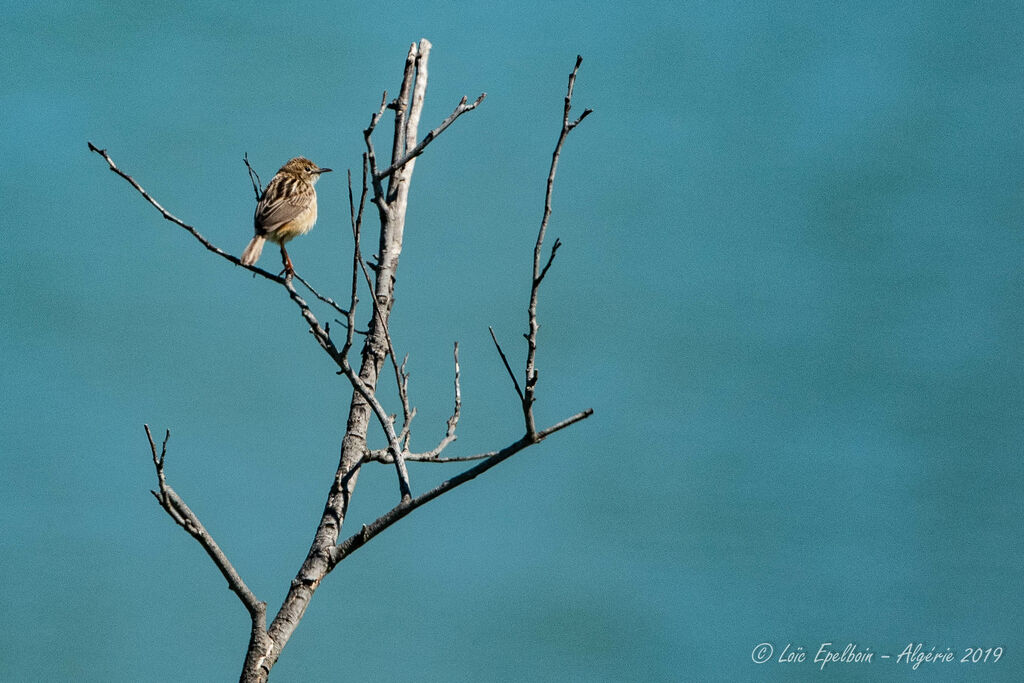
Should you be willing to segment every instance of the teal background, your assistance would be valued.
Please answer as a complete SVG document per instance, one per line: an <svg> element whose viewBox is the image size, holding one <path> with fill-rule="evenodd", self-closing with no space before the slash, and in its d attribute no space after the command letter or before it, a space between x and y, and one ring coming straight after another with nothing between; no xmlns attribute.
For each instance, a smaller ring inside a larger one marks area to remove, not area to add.
<svg viewBox="0 0 1024 683"><path fill-rule="evenodd" d="M143 423L171 431L167 474L273 614L308 547L337 459L350 390L312 340L285 292L214 257L162 217L85 147L91 139L174 213L225 249L239 254L251 235L253 202L243 152L266 179L298 153L337 169L358 169L364 129L385 88L395 94L408 44L425 36L434 44L422 132L440 123L463 95L488 97L433 144L416 166L392 327L399 353L410 353L415 449L433 446L451 409L451 342L460 340L464 410L452 456L509 444L522 429L513 391L486 332L491 324L520 368L530 261L568 72L582 53L575 105L596 110L568 139L559 172L549 238L565 242L541 292L538 421L545 426L590 406L596 415L417 512L344 562L325 582L272 674L277 681L1022 680L1022 484L1024 181L1024 7L1019 3L588 3L5 3L1 39L0 386L0 680L235 680L243 658L249 618L204 554L158 507ZM815 651L823 641L897 655L909 642L944 649L1004 646L999 664L895 665L753 664L751 652L761 642ZM320 224L289 250L301 274L334 297L345 296L350 245L343 172L320 183ZM392 505L398 496L392 467L366 467L345 530L351 533ZM412 466L413 488L421 492L460 467Z"/></svg>

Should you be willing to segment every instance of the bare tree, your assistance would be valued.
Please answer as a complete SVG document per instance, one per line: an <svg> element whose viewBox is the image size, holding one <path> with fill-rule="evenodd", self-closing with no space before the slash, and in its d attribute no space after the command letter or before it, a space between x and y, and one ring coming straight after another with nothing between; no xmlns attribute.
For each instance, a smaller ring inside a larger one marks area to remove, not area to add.
<svg viewBox="0 0 1024 683"><path fill-rule="evenodd" d="M484 99L484 93L470 104L465 96L443 122L419 140L417 135L427 83L430 43L425 39L409 47L399 96L389 103L386 91L364 134L366 150L362 158L362 183L357 199L349 172L349 205L354 247L351 266L351 289L346 307L319 293L297 273L274 274L255 266L241 266L284 288L317 342L352 384L353 390L340 459L312 544L281 606L268 627L266 603L256 597L195 514L166 481L165 466L169 430L158 447L147 424L145 428L159 485L153 494L166 513L204 548L251 616L251 632L240 681L265 681L302 617L316 589L337 564L412 511L485 472L520 451L593 414L589 408L543 429L537 429L533 409L537 387L537 304L539 290L561 244L556 238L545 260L542 249L549 222L554 179L565 138L592 110L586 109L576 120L569 117L580 56L569 76L561 127L548 172L543 214L535 245L528 312L527 353L522 385L491 328L492 339L516 391L524 418L524 433L519 439L497 450L466 456L444 456L445 449L455 440L461 405L458 343L454 347L454 407L442 440L428 452L410 452L411 423L416 412L410 407L405 362L398 363L388 327L405 224L409 188L417 157L460 116L475 109ZM341 541L340 534L362 466L373 461L395 466L400 502L372 522ZM406 463L475 461L479 463L414 497ZM166 210L132 177L118 167L106 151L89 143L89 149L103 157L111 170L131 184L163 217L190 232L205 248L241 267L240 259L216 247L192 227ZM367 198L376 207L380 225L379 250L375 262L364 260L361 251L362 221ZM390 416L376 396L377 384L389 358L402 406L401 427L396 416ZM297 279L314 297L344 317L344 340L335 339L328 324L322 324L293 282ZM388 108L394 112L394 132L389 164L380 167L373 141L374 132ZM357 332L355 318L361 276L374 295L367 330ZM388 440L385 448L369 449L366 434L373 418L380 424ZM356 334L365 335L358 370L348 360ZM261 181L245 159L258 199Z"/></svg>

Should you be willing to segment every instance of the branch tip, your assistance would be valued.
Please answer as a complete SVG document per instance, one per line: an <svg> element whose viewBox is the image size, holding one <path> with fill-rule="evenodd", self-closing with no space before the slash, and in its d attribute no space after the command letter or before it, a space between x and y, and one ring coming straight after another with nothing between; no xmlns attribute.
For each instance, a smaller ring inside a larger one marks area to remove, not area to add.
<svg viewBox="0 0 1024 683"><path fill-rule="evenodd" d="M247 168L250 180L252 184L256 198L257 203L258 202L262 193L262 184L258 175L250 164L246 153L243 154L243 160Z"/></svg>
<svg viewBox="0 0 1024 683"><path fill-rule="evenodd" d="M144 424L158 478L159 490L150 490L157 501L174 522L180 526L199 543L213 561L227 582L229 587L238 597L254 620L261 612L260 603L195 514L174 490L167 483L163 467L166 454L166 447L170 434L169 429L165 431L165 435L159 456L149 425Z"/></svg>
<svg viewBox="0 0 1024 683"><path fill-rule="evenodd" d="M524 399L524 395L515 376L515 374L512 370L506 356L501 347L491 326L489 326L488 329L497 350L509 375L513 382L516 391L522 402Z"/></svg>
<svg viewBox="0 0 1024 683"><path fill-rule="evenodd" d="M476 108L486 98L486 93L482 93L472 104L467 104L468 96L463 96L459 103L449 116L436 128L432 130L418 143L410 150L405 153L400 159L394 160L390 166L382 171L375 170L373 174L375 181L380 181L393 175L424 152L427 146L440 135L457 119L464 114ZM402 116L401 108L397 99L394 108Z"/></svg>

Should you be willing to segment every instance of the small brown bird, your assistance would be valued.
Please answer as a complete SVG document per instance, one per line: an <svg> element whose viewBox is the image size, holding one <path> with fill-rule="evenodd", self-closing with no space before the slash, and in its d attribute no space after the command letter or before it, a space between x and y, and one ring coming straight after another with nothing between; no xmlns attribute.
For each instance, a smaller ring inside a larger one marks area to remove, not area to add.
<svg viewBox="0 0 1024 683"><path fill-rule="evenodd" d="M303 157L296 157L286 163L268 184L259 201L254 216L255 235L241 255L241 264L249 266L255 264L260 256L267 239L280 245L285 272L295 272L284 245L290 240L311 230L317 219L317 199L314 186L322 173L331 172L331 168L319 168L315 163Z"/></svg>

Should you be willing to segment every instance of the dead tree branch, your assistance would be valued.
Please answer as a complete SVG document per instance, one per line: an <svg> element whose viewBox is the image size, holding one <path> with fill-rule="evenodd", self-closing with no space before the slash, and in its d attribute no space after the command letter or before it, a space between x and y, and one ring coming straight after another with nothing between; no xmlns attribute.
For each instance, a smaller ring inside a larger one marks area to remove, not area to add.
<svg viewBox="0 0 1024 683"><path fill-rule="evenodd" d="M103 157L107 163L111 171L122 177L133 187L153 206L158 210L165 219L184 229L194 236L205 248L214 253L237 265L247 269L271 281L283 284L283 278L255 266L246 266L242 265L239 258L222 250L211 243L192 226L186 223L169 212L148 193L133 177L119 168L110 157L105 149L98 148L90 142L87 142L89 149Z"/></svg>
<svg viewBox="0 0 1024 683"><path fill-rule="evenodd" d="M593 414L593 409L587 409L541 431L534 433L532 438L526 436L498 451L478 455L468 459L486 459L479 464L443 482L433 489L409 501L404 501L369 525L364 525L361 530L338 545L332 553L331 568L380 533L407 515L414 510L478 476L524 449L539 442L554 433L586 418Z"/></svg>
<svg viewBox="0 0 1024 683"><path fill-rule="evenodd" d="M259 176L250 164L246 152L243 156L243 160L247 168L251 183L252 183L256 201L259 202L263 191L262 184Z"/></svg>
<svg viewBox="0 0 1024 683"><path fill-rule="evenodd" d="M514 373L505 354L496 337L492 327L488 327L492 339L506 369L514 385L514 387L521 401L525 401L525 398Z"/></svg>
<svg viewBox="0 0 1024 683"><path fill-rule="evenodd" d="M112 171L123 178L134 188L169 221L184 229L194 236L205 248L233 263L278 284L284 284L284 278L255 266L248 266L241 264L240 259L214 245L208 240L195 228L169 212L146 191L133 177L118 167L109 155L105 149L100 149L88 141L89 149L103 157ZM296 272L295 277L316 297L331 306L343 315L347 312L339 306L330 298L322 295ZM249 172L257 200L261 193L259 177L251 166L246 154L243 159Z"/></svg>
<svg viewBox="0 0 1024 683"><path fill-rule="evenodd" d="M150 491L169 516L202 546L226 580L230 589L236 594L249 613L254 623L258 621L265 624L266 603L258 600L235 569L222 550L194 513L166 481L164 469L167 448L170 432L166 431L159 454L149 426L144 425L158 479L158 491Z"/></svg>
<svg viewBox="0 0 1024 683"><path fill-rule="evenodd" d="M347 311L339 306L334 300L329 297L322 295L316 290L302 277L296 272L292 275L318 299L332 307L339 313L344 316L347 316Z"/></svg>
<svg viewBox="0 0 1024 683"><path fill-rule="evenodd" d="M592 109L586 109L575 121L570 121L569 117L576 78L582 60L582 56L577 56L577 60L568 80L567 92L564 100L563 121L561 130L554 150L547 180L543 215L534 249L532 282L528 312L527 355L525 373L525 384L522 400L527 436L535 433L535 420L533 410L538 374L535 361L539 326L537 319L537 304L539 287L550 266L561 243L557 238L545 267L541 268L541 253L552 209L552 200L554 181L560 156L566 137L582 120L592 113Z"/></svg>
<svg viewBox="0 0 1024 683"><path fill-rule="evenodd" d="M458 353L458 342L454 342L454 409L446 424L446 434L433 450L423 453L412 453L408 451L408 432L405 432L406 440L403 446L403 455L406 461L433 462L457 462L481 459L490 456L485 455L465 456L450 458L443 458L439 457L446 447L457 439L456 430L461 411L460 367ZM371 462L392 463L392 457L388 449L369 450L364 458L364 462Z"/></svg>
<svg viewBox="0 0 1024 683"><path fill-rule="evenodd" d="M467 98L464 96L453 112L436 128L432 130L410 151L401 159L393 164L386 170L380 171L375 174L378 179L382 179L388 177L404 166L411 160L421 155L429 144L463 114L476 108L486 98L486 93L481 93L472 104L467 104Z"/></svg>
<svg viewBox="0 0 1024 683"><path fill-rule="evenodd" d="M253 624L240 680L265 682L323 579L343 559L414 510L486 472L518 452L593 414L589 408L540 431L536 430L533 412L536 391L537 305L539 287L550 268L562 241L556 239L543 266L540 256L549 222L555 173L565 138L591 111L570 122L569 113L580 57L570 75L561 130L549 170L543 217L535 245L530 302L525 384L521 386L492 329L491 336L519 397L525 417L524 435L500 450L465 456L442 456L447 447L454 442L461 412L459 345L454 345L454 407L443 437L431 451L410 453L411 423L417 411L409 403L407 360L398 363L389 327L397 269L402 249L410 183L418 156L459 117L482 104L485 93L470 104L465 96L442 123L419 140L418 131L428 79L429 41L423 40L409 47L398 97L389 103L386 90L364 133L366 150L362 158L362 188L357 208L349 172L349 204L353 241L351 290L347 309L317 291L298 274L283 277L254 266L241 266L283 287L318 344L353 387L339 461L314 538L278 612L268 627L265 603L257 599L203 525L166 480L164 469L168 432L159 451L148 426L146 430L159 487L153 494L165 512L203 547L249 613ZM363 463L377 462L395 465L401 499L393 508L343 541L338 540ZM482 461L414 498L411 489L406 461L439 463ZM190 233L203 247L238 266L241 260L211 243L193 227L170 213L131 176L118 168L106 151L89 143L89 149L104 158L110 170L123 178L166 219ZM390 357L402 405L403 423L400 433L376 395L381 369ZM354 343L360 271L371 291L373 304L363 342L358 372L348 359ZM294 285L295 278L319 300L344 317L346 333L340 348ZM361 254L362 220L367 197L376 208L381 226L376 262L366 263ZM390 163L381 171L379 167L372 135L388 109L395 113ZM387 437L387 448L372 450L367 445L368 427L374 417ZM257 201L262 193L261 181L245 154L244 159Z"/></svg>
<svg viewBox="0 0 1024 683"><path fill-rule="evenodd" d="M363 391L356 391L351 402L339 466L309 552L268 632L275 645L264 664L272 666L302 617L315 590L333 566L330 559L344 521L366 451L366 436L370 414L378 411ZM395 276L402 247L409 186L415 163L413 159L389 176L386 190L378 173L373 134L388 105L386 93L364 134L373 205L377 207L380 220L380 239L373 291L374 309L363 347L357 387L374 392L384 359L392 351L387 326L393 301ZM391 159L400 159L411 139L414 148L427 80L427 63L431 44L424 40L409 48L398 98L390 106L395 112L395 128ZM411 500L404 460L396 448L397 436L386 419L381 423L388 435L389 446L398 472L403 501Z"/></svg>

